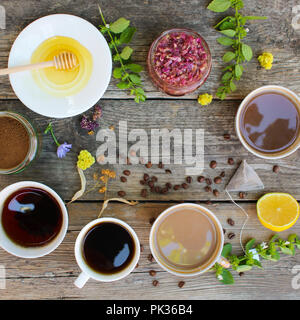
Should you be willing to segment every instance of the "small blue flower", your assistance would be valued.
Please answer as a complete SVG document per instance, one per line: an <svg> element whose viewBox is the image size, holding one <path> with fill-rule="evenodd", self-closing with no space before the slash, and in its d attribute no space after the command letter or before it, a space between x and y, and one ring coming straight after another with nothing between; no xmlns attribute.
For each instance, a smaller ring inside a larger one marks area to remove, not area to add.
<svg viewBox="0 0 300 320"><path fill-rule="evenodd" d="M67 144L65 141L65 143L58 146L57 150L57 154L58 158L62 158L66 156L67 153L71 150L72 146L72 144Z"/></svg>

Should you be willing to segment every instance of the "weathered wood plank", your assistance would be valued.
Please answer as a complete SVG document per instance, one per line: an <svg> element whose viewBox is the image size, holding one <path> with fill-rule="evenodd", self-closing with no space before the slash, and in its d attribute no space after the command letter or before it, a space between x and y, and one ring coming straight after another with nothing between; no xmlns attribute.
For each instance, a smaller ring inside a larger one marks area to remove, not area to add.
<svg viewBox="0 0 300 320"><path fill-rule="evenodd" d="M108 166L117 172L117 178L110 182L108 196L113 197L121 190L126 191L128 199L158 200L229 200L223 190L242 159L246 159L258 173L265 185L265 190L261 192L248 193L244 200L256 200L263 192L276 191L289 192L300 200L299 162L297 158L298 152L290 157L276 162L280 167L280 171L277 175L271 171L275 162L257 158L249 154L241 145L234 132L234 117L239 101L214 102L208 108L202 108L194 101L149 101L144 105L138 105L130 101L123 101L107 100L102 102L103 112L100 129L108 128L114 125L114 131L118 139L119 121L127 121L128 133L133 129L145 129L149 139L149 157L150 155L150 143L151 129L180 129L183 135L185 129L189 128L194 130L199 129L204 129L204 162L205 168L203 175L212 179L225 170L225 177L220 185L211 185L220 191L220 195L217 199L213 194L204 191L205 183L199 184L194 177L188 189L173 190L167 194L148 193L147 198L142 198L140 192L145 187L140 185L140 181L145 173L158 178L158 185L163 186L168 182L174 185L185 182L185 169L188 165L183 158L182 165L174 163L171 157L171 164L162 169L155 165L150 169L141 164L132 166L117 164ZM35 180L47 184L59 192L65 200L71 199L72 195L79 189L80 183L76 168L77 155L81 149L87 149L95 155L97 148L103 143L95 141L97 137L88 135L85 131L80 128L80 116L75 118L60 120L54 120L53 124L56 135L61 142L66 141L73 144L73 150L63 159L57 159L54 144L50 135L46 136L41 134L43 142L39 157L30 167L20 174L0 177L0 187L2 188L11 183L24 180ZM17 101L2 101L0 110L14 110L25 115L34 122L41 132L45 129L49 120L30 111ZM94 185L93 173L107 167L96 164L86 172L89 188ZM83 200L97 200L103 198L96 190L87 194ZM120 183L120 177L125 169L129 169L131 173L126 183ZM211 160L216 160L218 164L216 169L212 169L208 166ZM231 133L231 140L227 141L223 138L224 133ZM230 166L227 162L230 156L235 160L235 164ZM166 167L172 170L172 174L165 174ZM128 148L135 142L130 142Z"/></svg>
<svg viewBox="0 0 300 320"><path fill-rule="evenodd" d="M300 264L300 254L298 253L293 257L282 257L278 263L262 261L264 269L254 269L248 272L242 277L234 273L236 283L232 286L225 286L219 283L212 272L208 272L200 276L185 280L186 284L182 289L177 288L178 282L183 279L171 275L164 271L154 262L149 262L147 258L150 252L149 246L150 218L156 217L165 209L175 203L146 203L131 207L123 204L111 203L103 215L119 218L130 224L135 230L144 248L139 263L139 267L128 277L114 283L101 283L91 280L80 290L74 287L73 282L80 272L74 257L74 242L81 228L87 223L97 217L101 203L75 203L69 206L69 214L70 220L69 231L63 243L50 255L37 259L28 260L15 257L8 254L4 250L0 250L0 264L6 267L6 289L1 291L1 299L142 299L266 299L299 299L299 293L291 287L291 281L294 275L291 271L294 266ZM232 241L234 253L240 254L241 250L238 238L240 229L244 221L244 214L234 205L219 203L220 204L207 206L217 215L227 232L235 232L237 236ZM244 232L244 242L253 237L260 241L266 241L273 233L262 226L258 221L254 204L243 204L244 209L248 211L250 218ZM293 233L300 234L300 225L298 222L293 228L280 234L284 238ZM226 222L228 218L234 219L235 223L234 227L229 226ZM156 278L160 283L158 287L153 287L151 282ZM154 278L149 275L149 270L156 270L157 274ZM226 234L225 241L229 242Z"/></svg>
<svg viewBox="0 0 300 320"><path fill-rule="evenodd" d="M200 92L206 92L215 93L218 86L224 64L221 59L225 49L215 41L218 35L212 27L224 14L217 15L205 9L209 1L189 1L188 5L182 0L170 3L166 1L162 2L158 0L137 1L127 0L122 1L122 6L116 1L102 0L101 4L108 20L112 21L123 15L130 19L138 30L132 44L135 51L133 59L146 67L145 62L150 44L160 32L173 27L187 27L196 30L206 39L210 46L213 58L213 68L210 76L205 85L194 93L182 98L187 99L195 99ZM273 69L269 71L261 70L256 59L247 64L245 75L238 85L238 91L227 98L241 99L252 90L260 86L268 84L276 84L285 86L300 94L299 64L298 59L300 48L300 32L294 30L291 25L293 16L292 9L296 4L294 0L265 0L262 5L260 0L245 1L244 12L249 15L265 15L270 18L266 21L253 22L249 24L249 35L246 40L253 48L255 58L264 50L272 51L275 58ZM96 1L67 1L61 2L30 0L25 2L18 0L11 1L5 0L0 3L6 8L7 20L7 29L0 31L0 67L6 66L10 48L18 34L26 25L38 18L52 13L68 13L78 15L86 19L95 25L99 25L100 21ZM152 84L145 70L142 74L148 98L171 98L159 92ZM16 98L11 88L7 77L0 77L0 98L7 98L12 99ZM104 97L109 98L129 98L125 92L116 89L113 79Z"/></svg>

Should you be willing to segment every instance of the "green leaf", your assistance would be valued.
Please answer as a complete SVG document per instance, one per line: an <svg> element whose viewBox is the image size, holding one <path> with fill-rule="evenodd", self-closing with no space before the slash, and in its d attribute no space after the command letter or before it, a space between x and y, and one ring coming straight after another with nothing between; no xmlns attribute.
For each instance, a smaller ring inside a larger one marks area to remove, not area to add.
<svg viewBox="0 0 300 320"><path fill-rule="evenodd" d="M236 91L237 88L236 87L235 83L232 81L230 81L230 88L232 91L232 92Z"/></svg>
<svg viewBox="0 0 300 320"><path fill-rule="evenodd" d="M234 284L234 279L230 271L226 269L223 268L223 269L220 275L221 275L223 279L221 280L220 281L224 284L228 284L226 285L233 284Z"/></svg>
<svg viewBox="0 0 300 320"><path fill-rule="evenodd" d="M222 77L221 81L224 83L225 83L232 78L233 74L232 76L232 72L226 72Z"/></svg>
<svg viewBox="0 0 300 320"><path fill-rule="evenodd" d="M264 20L268 19L268 17L262 16L245 16L243 17L247 20Z"/></svg>
<svg viewBox="0 0 300 320"><path fill-rule="evenodd" d="M139 75L135 74L129 74L129 77L131 81L135 84L141 84L141 79Z"/></svg>
<svg viewBox="0 0 300 320"><path fill-rule="evenodd" d="M124 30L121 34L119 39L121 43L130 43L130 40L131 42L133 36L136 31L136 28L134 27L130 27L130 26Z"/></svg>
<svg viewBox="0 0 300 320"><path fill-rule="evenodd" d="M116 62L120 61L120 58L118 54L114 54L116 55L113 55L113 61Z"/></svg>
<svg viewBox="0 0 300 320"><path fill-rule="evenodd" d="M231 5L231 0L214 0L208 5L207 9L208 9L214 12L223 12L229 9Z"/></svg>
<svg viewBox="0 0 300 320"><path fill-rule="evenodd" d="M242 52L246 60L249 61L252 59L253 55L253 54L252 50L250 46L243 43L242 44Z"/></svg>
<svg viewBox="0 0 300 320"><path fill-rule="evenodd" d="M252 240L249 240L245 246L246 251L248 251L253 248L254 245L256 241L255 239L250 239Z"/></svg>
<svg viewBox="0 0 300 320"><path fill-rule="evenodd" d="M225 258L227 258L231 253L232 249L232 245L229 243L228 243L224 245L221 255Z"/></svg>
<svg viewBox="0 0 300 320"><path fill-rule="evenodd" d="M140 65L131 63L132 64L127 64L126 63L125 68L131 70L133 72L138 73L142 71L143 69L144 68Z"/></svg>
<svg viewBox="0 0 300 320"><path fill-rule="evenodd" d="M229 51L225 53L223 57L223 61L226 63L227 63L234 59L236 55L235 54L234 52Z"/></svg>
<svg viewBox="0 0 300 320"><path fill-rule="evenodd" d="M123 32L129 26L130 22L130 21L124 18L120 18L114 22L108 26L110 27L109 28L113 33L118 34Z"/></svg>
<svg viewBox="0 0 300 320"><path fill-rule="evenodd" d="M290 243L294 243L297 238L297 235L296 234L292 234L288 236L288 240Z"/></svg>
<svg viewBox="0 0 300 320"><path fill-rule="evenodd" d="M240 265L238 266L237 266L235 270L238 272L244 272L248 271L252 269L252 266L248 265Z"/></svg>
<svg viewBox="0 0 300 320"><path fill-rule="evenodd" d="M234 37L236 33L236 31L231 29L226 29L228 30L222 30L219 32L229 37Z"/></svg>
<svg viewBox="0 0 300 320"><path fill-rule="evenodd" d="M117 86L119 89L128 89L130 87L130 83L129 83L125 81L122 81L118 83Z"/></svg>
<svg viewBox="0 0 300 320"><path fill-rule="evenodd" d="M127 46L125 47L124 47L120 55L122 59L127 60L129 59L133 52L133 49L128 46Z"/></svg>
<svg viewBox="0 0 300 320"><path fill-rule="evenodd" d="M217 40L220 44L225 46L229 46L234 44L234 40L230 38L226 37L219 37Z"/></svg>
<svg viewBox="0 0 300 320"><path fill-rule="evenodd" d="M294 255L294 254L293 250L287 247L280 247L280 249L282 252L283 253L289 255Z"/></svg>
<svg viewBox="0 0 300 320"><path fill-rule="evenodd" d="M122 77L122 68L116 68L113 70L113 74L114 78L118 79Z"/></svg>
<svg viewBox="0 0 300 320"><path fill-rule="evenodd" d="M256 260L255 258L253 262L254 264L254 265L260 268L262 268L262 266L260 262L261 261Z"/></svg>
<svg viewBox="0 0 300 320"><path fill-rule="evenodd" d="M242 65L237 64L235 67L235 74L237 78L240 78L243 72L243 70L241 66Z"/></svg>

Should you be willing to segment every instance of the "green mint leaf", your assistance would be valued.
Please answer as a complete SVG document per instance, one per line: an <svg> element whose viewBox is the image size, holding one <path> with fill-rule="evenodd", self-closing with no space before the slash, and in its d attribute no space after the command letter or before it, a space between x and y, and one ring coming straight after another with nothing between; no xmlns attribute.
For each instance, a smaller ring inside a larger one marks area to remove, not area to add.
<svg viewBox="0 0 300 320"><path fill-rule="evenodd" d="M125 68L131 70L133 72L138 73L142 71L143 69L144 68L140 65L131 63L132 64L127 64L126 63Z"/></svg>
<svg viewBox="0 0 300 320"><path fill-rule="evenodd" d="M131 42L133 36L136 31L136 28L134 27L130 27L130 26L124 30L121 34L119 39L121 43L130 43L130 40Z"/></svg>
<svg viewBox="0 0 300 320"><path fill-rule="evenodd" d="M234 37L236 33L236 31L231 29L226 29L228 30L222 30L219 32L229 37Z"/></svg>
<svg viewBox="0 0 300 320"><path fill-rule="evenodd" d="M118 20L109 25L109 28L113 33L118 34L123 32L129 26L130 22L130 21L124 18L119 18Z"/></svg>
<svg viewBox="0 0 300 320"><path fill-rule="evenodd" d="M139 85L137 84L141 84L141 79L139 75L135 74L129 74L129 77L130 79L133 83Z"/></svg>
<svg viewBox="0 0 300 320"><path fill-rule="evenodd" d="M113 77L117 79L121 78L122 76L122 68L115 68L113 71Z"/></svg>
<svg viewBox="0 0 300 320"><path fill-rule="evenodd" d="M248 241L245 246L246 251L248 251L252 249L253 248L256 241L255 239L252 239Z"/></svg>
<svg viewBox="0 0 300 320"><path fill-rule="evenodd" d="M208 5L207 9L208 9L214 12L223 12L229 9L231 5L231 0L214 0Z"/></svg>
<svg viewBox="0 0 300 320"><path fill-rule="evenodd" d="M243 43L242 44L242 52L246 60L249 61L252 59L253 55L253 54L252 50L250 46Z"/></svg>
<svg viewBox="0 0 300 320"><path fill-rule="evenodd" d="M256 260L255 258L253 262L254 264L254 265L260 268L262 268L262 266L260 262L261 261Z"/></svg>
<svg viewBox="0 0 300 320"><path fill-rule="evenodd" d="M248 265L240 265L238 266L237 266L235 270L238 272L244 272L248 271L252 269L252 266Z"/></svg>
<svg viewBox="0 0 300 320"><path fill-rule="evenodd" d="M233 52L229 51L230 52L226 52L223 57L223 61L226 63L227 63L233 60L236 56L237 55Z"/></svg>
<svg viewBox="0 0 300 320"><path fill-rule="evenodd" d="M247 20L264 20L268 19L268 17L262 16L245 16L243 17Z"/></svg>
<svg viewBox="0 0 300 320"><path fill-rule="evenodd" d="M127 46L125 47L124 47L120 55L122 59L127 60L129 59L133 52L133 49L128 46Z"/></svg>
<svg viewBox="0 0 300 320"><path fill-rule="evenodd" d="M236 87L235 83L232 81L230 81L230 88L232 91L232 92L236 91L237 88Z"/></svg>
<svg viewBox="0 0 300 320"><path fill-rule="evenodd" d="M296 234L292 234L288 236L288 240L290 243L294 243L297 238L297 235Z"/></svg>
<svg viewBox="0 0 300 320"><path fill-rule="evenodd" d="M294 255L294 251L290 248L286 247L280 247L280 249L282 252L283 253L289 255Z"/></svg>
<svg viewBox="0 0 300 320"><path fill-rule="evenodd" d="M232 245L229 243L228 243L224 245L221 255L225 258L226 258L231 254L232 250Z"/></svg>
<svg viewBox="0 0 300 320"><path fill-rule="evenodd" d="M233 75L232 76L232 72L226 72L222 77L221 82L226 84L226 82L227 82L231 79Z"/></svg>
<svg viewBox="0 0 300 320"><path fill-rule="evenodd" d="M119 89L126 89L130 88L130 83L129 83L125 81L122 81L118 83L117 86Z"/></svg>
<svg viewBox="0 0 300 320"><path fill-rule="evenodd" d="M225 46L229 46L234 44L234 40L230 38L226 37L220 37L218 38L217 39L218 43L220 43L220 44Z"/></svg>
<svg viewBox="0 0 300 320"><path fill-rule="evenodd" d="M220 272L222 273L220 274L223 279L219 281L223 282L222 283L227 285L234 284L234 279L230 271L226 269L223 268L222 272Z"/></svg>
<svg viewBox="0 0 300 320"><path fill-rule="evenodd" d="M237 64L236 66L235 64L235 74L238 79L242 76L243 70L241 66L242 65Z"/></svg>

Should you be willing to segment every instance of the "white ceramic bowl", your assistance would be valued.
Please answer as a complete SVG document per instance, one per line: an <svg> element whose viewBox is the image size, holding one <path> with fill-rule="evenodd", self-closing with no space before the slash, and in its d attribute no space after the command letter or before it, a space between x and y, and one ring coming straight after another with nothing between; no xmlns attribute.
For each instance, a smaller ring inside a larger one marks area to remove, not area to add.
<svg viewBox="0 0 300 320"><path fill-rule="evenodd" d="M19 34L12 47L10 52L8 66L11 67L29 64L33 53L40 44L51 37L58 36L70 37L76 40L89 50L93 58L93 69L91 77L86 86L79 93L65 97L57 97L50 94L40 88L36 83L30 71L17 73L10 75L10 81L13 89L18 98L29 108L35 112L45 116L57 118L62 118L74 116L83 113L97 103L107 89L111 77L112 61L110 50L105 39L99 30L89 22L79 17L65 14L55 14L38 19L30 24Z"/></svg>

